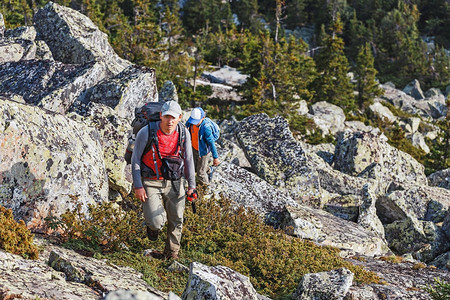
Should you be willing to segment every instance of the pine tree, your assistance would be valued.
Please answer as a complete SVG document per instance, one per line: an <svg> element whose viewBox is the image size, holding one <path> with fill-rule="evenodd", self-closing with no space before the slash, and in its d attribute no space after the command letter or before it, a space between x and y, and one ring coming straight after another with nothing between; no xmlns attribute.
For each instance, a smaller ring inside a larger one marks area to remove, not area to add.
<svg viewBox="0 0 450 300"><path fill-rule="evenodd" d="M232 26L224 32L220 30L214 33L203 34L203 31L198 35L196 45L200 50L203 57L208 61L220 67L224 65L236 65L242 55L242 49L243 41L248 32L238 32L235 26Z"/></svg>
<svg viewBox="0 0 450 300"><path fill-rule="evenodd" d="M188 33L194 34L199 32L201 30L205 30L207 33L212 32L216 32L219 30L228 28L232 23L232 17L230 5L228 1L216 0L189 0L184 4L183 11L183 24Z"/></svg>
<svg viewBox="0 0 450 300"><path fill-rule="evenodd" d="M162 20L162 36L165 41L165 46L160 53L159 62L155 67L158 74L158 84L160 87L165 80L172 80L178 87L184 83L184 79L192 77L192 72L195 61L190 57L189 57L185 48L186 46L183 41L183 29L179 15L179 9L176 3L171 10L168 5L165 8Z"/></svg>
<svg viewBox="0 0 450 300"><path fill-rule="evenodd" d="M263 28L260 18L258 0L238 0L236 1L232 1L231 4L232 12L236 14L238 18L240 24L239 25L241 29L249 29L252 33L256 33Z"/></svg>
<svg viewBox="0 0 450 300"><path fill-rule="evenodd" d="M8 29L26 25L27 26L31 26L33 23L32 15L33 13L31 9L26 0L10 0L8 1L2 1L0 4L0 12L3 16L6 28Z"/></svg>
<svg viewBox="0 0 450 300"><path fill-rule="evenodd" d="M430 152L427 156L425 162L425 171L427 175L432 173L436 171L450 168L450 95L447 98L447 114L446 118L437 122L436 124L439 128L438 136L432 143L430 148Z"/></svg>
<svg viewBox="0 0 450 300"><path fill-rule="evenodd" d="M268 48L270 41L270 37L268 32L265 32L258 35L249 34L247 43L245 43L243 51L243 60L240 69L242 72L249 75L249 77L242 87L242 91L245 98L253 103L253 106L260 107L266 99L266 90L268 85L266 71L267 61L270 57L273 50L269 49Z"/></svg>
<svg viewBox="0 0 450 300"><path fill-rule="evenodd" d="M313 93L307 88L316 77L316 72L314 60L306 54L308 49L308 45L304 41L295 39L293 36L287 42L284 38L279 42L280 47L276 54L277 56L274 75L274 80L277 93L277 101L281 103L285 108L286 112L291 111L297 107L299 100L305 100L309 102L312 99Z"/></svg>
<svg viewBox="0 0 450 300"><path fill-rule="evenodd" d="M360 107L366 106L369 104L371 104L374 97L381 95L383 91L376 80L376 76L377 72L374 66L374 59L370 48L368 42L361 47L356 60L355 76L357 81L357 87L358 95L357 99Z"/></svg>
<svg viewBox="0 0 450 300"><path fill-rule="evenodd" d="M446 88L450 81L450 58L443 47L436 46L433 53L433 58L431 70L430 75L430 85L433 87L438 87L444 89Z"/></svg>
<svg viewBox="0 0 450 300"><path fill-rule="evenodd" d="M325 101L336 105L348 112L354 108L355 104L355 100L353 92L353 87L347 74L349 70L349 64L347 59L344 54L344 45L343 40L337 35L342 33L342 26L339 15L331 28L331 34L327 34L323 25L321 31L321 40L319 53L314 58L317 66L317 70L319 74L316 80L312 83L312 87L315 93L314 102Z"/></svg>
<svg viewBox="0 0 450 300"><path fill-rule="evenodd" d="M285 23L287 28L291 28L293 29L297 27L301 27L305 25L307 22L307 13L305 8L306 6L305 0L286 0L285 4L286 6L286 18L284 22Z"/></svg>
<svg viewBox="0 0 450 300"><path fill-rule="evenodd" d="M358 20L355 9L353 12L352 18L349 22L348 29L345 52L347 57L354 58L358 55L360 47L366 43L372 40L371 34L362 21Z"/></svg>
<svg viewBox="0 0 450 300"><path fill-rule="evenodd" d="M416 6L410 6L399 0L397 8L387 14L383 19L380 25L379 35L376 41L378 52L376 60L376 66L380 71L380 77L385 81L392 81L398 85L402 86L413 79L419 79L422 83L429 69L429 60L426 54L427 50L426 44L421 39L417 27L417 23L419 19L419 13Z"/></svg>

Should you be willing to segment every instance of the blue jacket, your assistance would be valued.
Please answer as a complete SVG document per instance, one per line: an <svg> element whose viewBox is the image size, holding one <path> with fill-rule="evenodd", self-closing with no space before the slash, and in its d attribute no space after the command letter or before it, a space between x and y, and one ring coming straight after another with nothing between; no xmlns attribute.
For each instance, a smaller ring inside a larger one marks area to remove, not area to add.
<svg viewBox="0 0 450 300"><path fill-rule="evenodd" d="M199 156L201 157L207 155L210 151L212 154L213 158L218 158L218 154L217 151L212 133L212 120L206 117L202 122L199 129ZM191 124L186 123L186 127L190 129Z"/></svg>

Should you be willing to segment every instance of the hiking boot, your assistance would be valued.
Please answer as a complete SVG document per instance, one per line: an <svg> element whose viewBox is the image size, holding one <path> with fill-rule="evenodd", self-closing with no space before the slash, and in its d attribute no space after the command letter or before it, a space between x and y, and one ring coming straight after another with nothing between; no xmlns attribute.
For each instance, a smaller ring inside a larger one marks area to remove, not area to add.
<svg viewBox="0 0 450 300"><path fill-rule="evenodd" d="M164 254L165 258L167 259L171 259L178 260L179 258L178 254L174 252L170 251L169 252L165 251Z"/></svg>
<svg viewBox="0 0 450 300"><path fill-rule="evenodd" d="M178 260L179 259L178 254L173 252L168 252L170 253L165 253L165 255L163 255L167 258L165 259L169 259Z"/></svg>
<svg viewBox="0 0 450 300"><path fill-rule="evenodd" d="M159 233L159 230L152 230L147 226L146 228L147 232L147 236L149 240L154 241L156 241L158 237Z"/></svg>
<svg viewBox="0 0 450 300"><path fill-rule="evenodd" d="M153 250L149 251L148 255L156 259L158 259L162 260L166 259L165 255L164 253L157 250Z"/></svg>

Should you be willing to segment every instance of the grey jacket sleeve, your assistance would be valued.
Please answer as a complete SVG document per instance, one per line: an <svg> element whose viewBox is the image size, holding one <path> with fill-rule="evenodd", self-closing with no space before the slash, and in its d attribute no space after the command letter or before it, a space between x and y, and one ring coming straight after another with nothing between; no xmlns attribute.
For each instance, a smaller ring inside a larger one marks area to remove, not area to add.
<svg viewBox="0 0 450 300"><path fill-rule="evenodd" d="M148 140L148 126L145 126L137 133L134 148L131 161L132 173L134 188L142 188L143 186L141 176L141 158L146 145Z"/></svg>
<svg viewBox="0 0 450 300"><path fill-rule="evenodd" d="M184 144L184 165L185 163L184 175L186 179L188 182L188 187L194 189L195 189L196 185L195 178L195 171L193 155L192 150L191 137L188 129L186 128L185 127L186 135L186 136Z"/></svg>

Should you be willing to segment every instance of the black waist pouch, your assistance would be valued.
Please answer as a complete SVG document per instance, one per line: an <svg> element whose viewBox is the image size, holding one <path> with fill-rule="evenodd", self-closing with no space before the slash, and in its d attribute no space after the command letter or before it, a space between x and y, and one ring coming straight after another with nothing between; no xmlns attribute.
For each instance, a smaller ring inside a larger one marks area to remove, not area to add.
<svg viewBox="0 0 450 300"><path fill-rule="evenodd" d="M179 180L183 176L184 170L184 161L182 158L169 156L162 159L161 173L163 178L166 179L174 181L175 180Z"/></svg>
<svg viewBox="0 0 450 300"><path fill-rule="evenodd" d="M144 178L151 178L156 177L156 175L154 171L149 167L143 163L141 165L141 176Z"/></svg>

